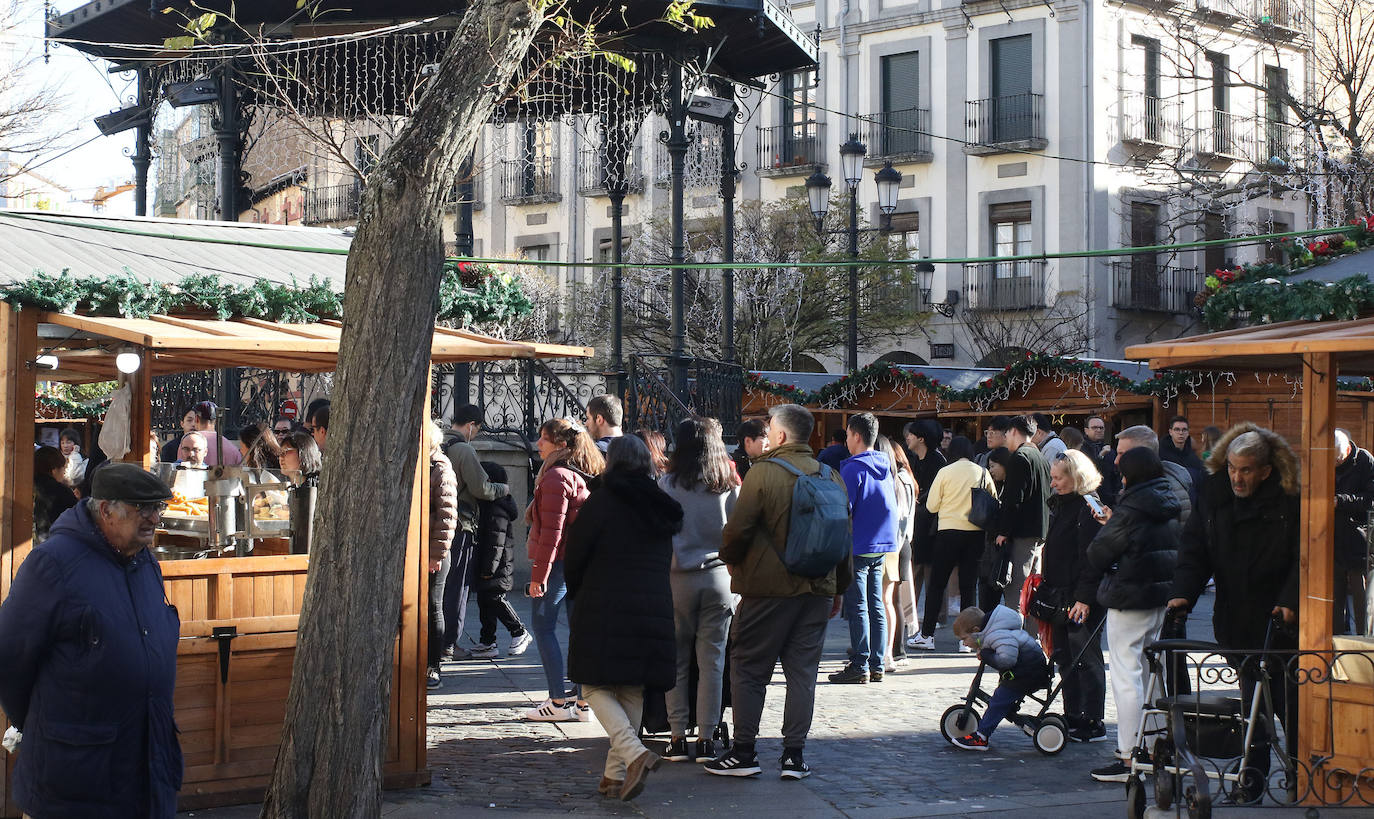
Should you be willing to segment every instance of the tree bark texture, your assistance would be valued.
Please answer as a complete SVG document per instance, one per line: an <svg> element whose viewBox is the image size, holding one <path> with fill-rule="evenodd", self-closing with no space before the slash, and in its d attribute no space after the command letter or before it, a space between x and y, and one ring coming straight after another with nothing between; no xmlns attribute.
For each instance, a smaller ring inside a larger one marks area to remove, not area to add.
<svg viewBox="0 0 1374 819"><path fill-rule="evenodd" d="M263 817L374 817L380 814L383 757L387 738L394 644L401 607L407 527L429 367L429 356L443 256L440 223L445 198L454 178L454 158L471 153L496 104L506 95L542 20L533 0L473 0L413 115L368 180L357 231L348 260L342 335L311 559L282 740L262 812Z"/></svg>

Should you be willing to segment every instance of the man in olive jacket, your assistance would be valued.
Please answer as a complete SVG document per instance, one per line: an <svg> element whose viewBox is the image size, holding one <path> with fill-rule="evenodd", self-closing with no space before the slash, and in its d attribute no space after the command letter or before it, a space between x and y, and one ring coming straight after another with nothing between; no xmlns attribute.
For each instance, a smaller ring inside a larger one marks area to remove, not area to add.
<svg viewBox="0 0 1374 819"><path fill-rule="evenodd" d="M1048 464L1038 448L1031 441L1038 427L1032 416L1017 416L1011 419L1010 428L1005 432L1006 446L1013 454L1006 467L1006 476L1001 495L1001 504L994 529L996 546L1010 552L1013 570L1012 582L1002 591L1004 605L1018 610L1023 585L1037 562L1048 530L1048 500L1052 493ZM1027 631L1037 627L1028 622Z"/></svg>
<svg viewBox="0 0 1374 819"><path fill-rule="evenodd" d="M780 660L786 679L786 700L783 718L783 753L780 773L783 778L800 779L810 775L802 753L812 720L816 684L827 622L839 609L844 592L853 579L852 555L848 551L836 568L815 579L789 573L782 560L788 535L795 475L770 461L783 459L808 475L818 474L822 467L807 444L815 425L812 413L799 405L781 405L770 408L770 450L754 461L724 531L719 556L730 570L732 591L742 596L734 618L730 653L734 744L728 753L704 766L710 773L727 776L752 776L761 773L755 749L766 688ZM843 489L840 473L831 470L831 478Z"/></svg>

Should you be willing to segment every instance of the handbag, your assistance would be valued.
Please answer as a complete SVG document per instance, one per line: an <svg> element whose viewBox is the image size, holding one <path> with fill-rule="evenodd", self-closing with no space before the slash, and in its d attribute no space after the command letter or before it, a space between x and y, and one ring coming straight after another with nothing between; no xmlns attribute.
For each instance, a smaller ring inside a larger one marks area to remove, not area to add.
<svg viewBox="0 0 1374 819"><path fill-rule="evenodd" d="M980 479L980 485L971 489L971 496L970 511L968 517L970 523L985 531L992 528L1000 511L1000 502L996 496L986 488L986 477Z"/></svg>
<svg viewBox="0 0 1374 819"><path fill-rule="evenodd" d="M1042 575L1032 575L1028 580L1026 586L1031 589L1024 605L1024 614L1041 622L1053 625L1064 625L1068 623L1069 606L1065 605L1060 589L1042 583Z"/></svg>

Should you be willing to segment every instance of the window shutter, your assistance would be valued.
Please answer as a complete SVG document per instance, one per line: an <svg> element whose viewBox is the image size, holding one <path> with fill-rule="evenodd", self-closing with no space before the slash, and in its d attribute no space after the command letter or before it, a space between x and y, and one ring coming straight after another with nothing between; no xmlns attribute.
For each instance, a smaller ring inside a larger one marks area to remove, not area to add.
<svg viewBox="0 0 1374 819"><path fill-rule="evenodd" d="M919 108L919 56L918 51L882 57L883 113Z"/></svg>
<svg viewBox="0 0 1374 819"><path fill-rule="evenodd" d="M992 86L992 96L997 97L1005 97L1031 93L1033 85L1032 35L1020 35L1012 37L996 39L991 42L993 67Z"/></svg>
<svg viewBox="0 0 1374 819"><path fill-rule="evenodd" d="M1008 203L993 205L989 208L989 218L991 223L995 224L1013 222L1028 222L1032 220L1031 202L1024 202Z"/></svg>

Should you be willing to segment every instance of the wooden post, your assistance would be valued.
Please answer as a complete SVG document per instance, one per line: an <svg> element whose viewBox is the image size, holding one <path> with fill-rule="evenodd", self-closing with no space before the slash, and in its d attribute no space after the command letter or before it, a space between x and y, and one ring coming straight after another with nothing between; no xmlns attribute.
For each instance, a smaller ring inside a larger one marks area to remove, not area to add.
<svg viewBox="0 0 1374 819"><path fill-rule="evenodd" d="M121 460L127 462L138 464L144 468L151 468L152 464L149 451L149 435L151 428L152 382L152 368L154 356L151 350L140 347L139 352L141 363L140 368L135 372L126 376L121 374L121 383L128 383L131 391L131 401L129 417L130 449Z"/></svg>
<svg viewBox="0 0 1374 819"><path fill-rule="evenodd" d="M37 350L37 317L35 311L16 311L7 304L0 303L0 335L4 340L3 367L0 371L0 440L0 484L4 487L0 500L0 601L7 597L14 574L32 547L33 459L36 375L32 366ZM10 800L14 756L7 754L0 773L0 815L18 816L18 808ZM9 727L8 720L0 718L0 732Z"/></svg>
<svg viewBox="0 0 1374 819"><path fill-rule="evenodd" d="M1299 649L1328 652L1332 647L1333 574L1335 485L1334 417L1336 393L1335 359L1332 354L1305 354L1303 358L1302 417L1302 439L1300 452L1303 457L1301 542L1300 567ZM1299 704L1298 761L1306 765L1317 752L1331 753L1326 747L1328 713L1321 683L1298 685ZM1328 673L1326 660L1312 658L1301 663L1317 679L1325 679ZM1319 800L1325 790L1324 782L1313 782L1312 792Z"/></svg>

